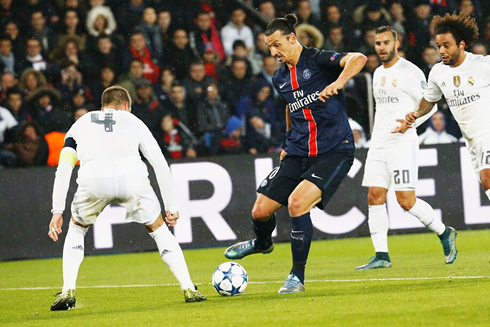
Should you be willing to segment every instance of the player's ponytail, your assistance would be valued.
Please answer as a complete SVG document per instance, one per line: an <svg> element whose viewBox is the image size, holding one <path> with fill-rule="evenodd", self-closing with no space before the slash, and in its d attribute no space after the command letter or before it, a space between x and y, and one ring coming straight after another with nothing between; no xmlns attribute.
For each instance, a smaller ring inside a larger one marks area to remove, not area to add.
<svg viewBox="0 0 490 327"><path fill-rule="evenodd" d="M280 30L283 35L288 35L292 33L296 34L295 26L296 26L298 22L298 18L294 15L292 14L288 14L283 18L276 18L270 22L266 28L265 33L266 36L269 36L278 30Z"/></svg>

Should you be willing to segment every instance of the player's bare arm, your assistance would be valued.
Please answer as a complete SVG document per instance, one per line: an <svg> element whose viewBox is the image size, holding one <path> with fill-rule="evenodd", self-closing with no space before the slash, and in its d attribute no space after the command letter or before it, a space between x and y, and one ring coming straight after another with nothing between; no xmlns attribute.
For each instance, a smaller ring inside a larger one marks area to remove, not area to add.
<svg viewBox="0 0 490 327"><path fill-rule="evenodd" d="M349 53L342 58L340 62L340 65L343 69L337 80L332 83L323 89L319 96L320 101L325 102L325 99L331 97L329 96L337 95L339 90L343 89L348 80L358 74L362 69L367 61L367 57L361 53L353 52L354 53Z"/></svg>
<svg viewBox="0 0 490 327"><path fill-rule="evenodd" d="M432 110L436 103L437 102L430 102L422 98L417 109L414 111L406 113L405 119L397 119L396 121L401 124L393 130L392 133L405 133L408 128L412 128L417 118L421 117L427 114Z"/></svg>

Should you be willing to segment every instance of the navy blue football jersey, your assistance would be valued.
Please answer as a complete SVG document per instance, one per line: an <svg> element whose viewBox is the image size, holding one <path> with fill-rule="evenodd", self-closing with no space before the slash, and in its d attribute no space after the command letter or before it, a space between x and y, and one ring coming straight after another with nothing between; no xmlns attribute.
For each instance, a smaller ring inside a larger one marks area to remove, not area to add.
<svg viewBox="0 0 490 327"><path fill-rule="evenodd" d="M290 110L292 126L291 130L287 132L285 151L289 154L305 157L312 157L333 150L354 149L353 135L348 120L345 97L341 89L338 95L329 97L325 102L321 102L318 97L319 93L327 86L336 80L342 71L340 60L345 54L305 47L302 51L297 65L290 68L285 64L275 72L272 80L275 88L281 95L288 105Z"/></svg>

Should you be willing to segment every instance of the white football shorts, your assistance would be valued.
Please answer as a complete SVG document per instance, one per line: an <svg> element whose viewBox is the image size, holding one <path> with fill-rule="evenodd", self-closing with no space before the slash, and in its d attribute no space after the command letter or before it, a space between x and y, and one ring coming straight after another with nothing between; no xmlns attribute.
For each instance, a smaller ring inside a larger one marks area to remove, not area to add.
<svg viewBox="0 0 490 327"><path fill-rule="evenodd" d="M385 148L371 148L369 149L365 165L365 172L363 178L362 186L369 187L380 187L389 189L392 184L396 191L413 190L416 188L418 177L418 169L417 156L419 148L418 140L399 142L397 145Z"/></svg>
<svg viewBox="0 0 490 327"><path fill-rule="evenodd" d="M490 169L490 138L486 138L479 143L472 147L467 147L470 154L471 160L474 170L477 175L478 179L480 179L480 171L486 169Z"/></svg>
<svg viewBox="0 0 490 327"><path fill-rule="evenodd" d="M152 224L158 217L161 213L161 208L157 197L149 182L146 165L142 162L126 162L124 163L113 163L106 165L96 164L98 166L87 164L87 166L80 169L77 180L78 188L74 196L71 208L72 215L76 221L84 225L90 225L94 224L96 219L106 206L112 203L116 203L122 206L127 210L126 221L131 222L137 222L146 225Z"/></svg>

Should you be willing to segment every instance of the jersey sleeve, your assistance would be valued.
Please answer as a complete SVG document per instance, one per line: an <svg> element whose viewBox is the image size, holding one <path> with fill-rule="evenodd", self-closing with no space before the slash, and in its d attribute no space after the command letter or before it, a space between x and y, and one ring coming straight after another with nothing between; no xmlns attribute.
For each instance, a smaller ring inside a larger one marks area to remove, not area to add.
<svg viewBox="0 0 490 327"><path fill-rule="evenodd" d="M432 69L429 74L428 83L428 85L424 92L424 98L429 102L436 102L440 100L442 96L442 92L438 85L437 85L434 74L435 69Z"/></svg>
<svg viewBox="0 0 490 327"><path fill-rule="evenodd" d="M169 166L162 153L160 147L148 128L140 121L138 119L138 131L141 138L139 149L150 163L154 169L166 211L173 213L179 211L178 206L173 185L173 181Z"/></svg>
<svg viewBox="0 0 490 327"><path fill-rule="evenodd" d="M426 79L422 71L414 70L407 72L406 79L406 84L405 86L408 94L413 98L415 103L418 104L423 97L424 93L428 86Z"/></svg>
<svg viewBox="0 0 490 327"><path fill-rule="evenodd" d="M323 50L319 52L319 53L316 57L316 63L320 68L325 69L331 69L341 71L342 67L340 66L340 62L342 58L347 54L345 53L340 53L333 51L329 51Z"/></svg>

